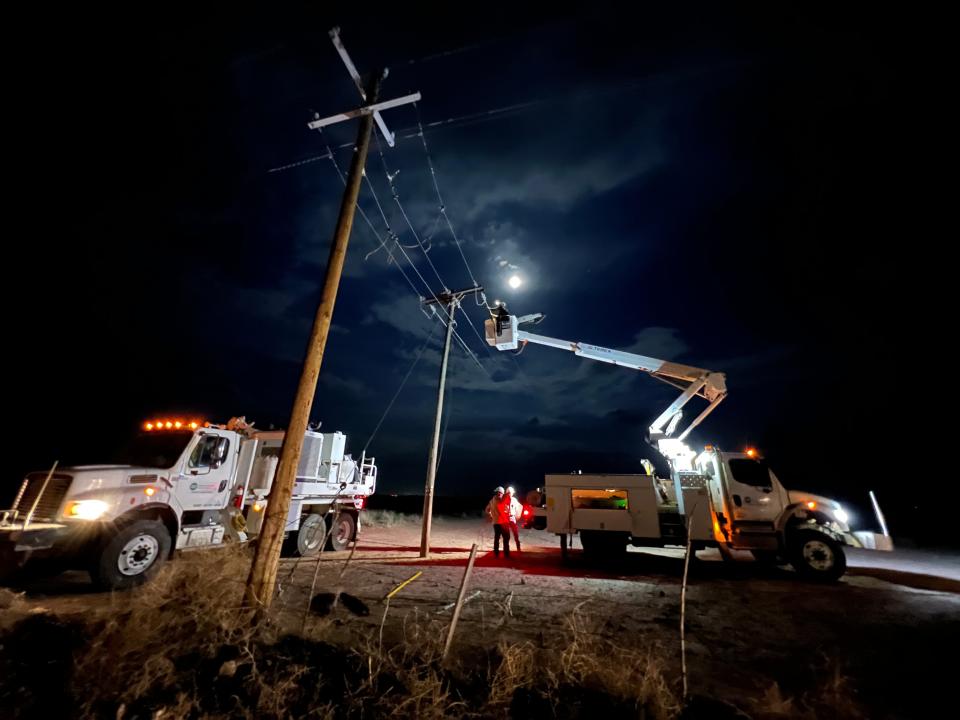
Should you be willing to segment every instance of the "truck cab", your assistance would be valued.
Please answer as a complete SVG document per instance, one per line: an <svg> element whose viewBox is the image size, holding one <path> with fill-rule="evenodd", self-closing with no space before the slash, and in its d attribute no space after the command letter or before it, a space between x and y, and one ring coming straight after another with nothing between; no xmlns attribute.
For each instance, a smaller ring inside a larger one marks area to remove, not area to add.
<svg viewBox="0 0 960 720"><path fill-rule="evenodd" d="M784 487L766 461L756 450L750 449L745 452L722 452L709 445L695 458L694 465L698 473L708 479L707 485L719 528L718 538L739 549L780 550L771 540L788 525L797 523L816 524L841 535L850 535L849 516L840 503L835 500L803 491L790 491ZM854 538L850 544L857 544Z"/></svg>

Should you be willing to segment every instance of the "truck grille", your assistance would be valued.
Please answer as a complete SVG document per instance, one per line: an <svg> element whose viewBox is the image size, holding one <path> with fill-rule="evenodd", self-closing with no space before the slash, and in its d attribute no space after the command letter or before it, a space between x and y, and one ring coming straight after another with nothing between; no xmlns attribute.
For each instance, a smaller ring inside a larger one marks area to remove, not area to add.
<svg viewBox="0 0 960 720"><path fill-rule="evenodd" d="M71 476L64 474L54 474L41 495L47 473L33 473L28 475L19 494L14 508L21 518L25 518L35 503L37 503L32 520L52 520L56 518L61 504L70 486Z"/></svg>

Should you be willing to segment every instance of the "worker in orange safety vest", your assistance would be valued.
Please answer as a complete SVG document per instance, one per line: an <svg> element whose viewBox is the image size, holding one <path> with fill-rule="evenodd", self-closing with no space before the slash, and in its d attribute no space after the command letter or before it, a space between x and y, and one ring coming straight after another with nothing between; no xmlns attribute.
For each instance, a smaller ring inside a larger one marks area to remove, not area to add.
<svg viewBox="0 0 960 720"><path fill-rule="evenodd" d="M510 535L510 498L506 494L502 486L498 486L495 490L495 495L488 503L485 509L485 518L493 524L494 534L494 556L499 558L501 536L503 540L504 556L509 559L510 553L509 539Z"/></svg>

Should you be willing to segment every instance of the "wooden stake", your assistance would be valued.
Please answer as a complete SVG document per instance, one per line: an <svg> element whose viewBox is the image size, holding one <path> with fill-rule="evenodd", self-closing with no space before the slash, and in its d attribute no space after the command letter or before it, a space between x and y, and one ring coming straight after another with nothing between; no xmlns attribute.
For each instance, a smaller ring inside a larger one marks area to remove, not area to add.
<svg viewBox="0 0 960 720"><path fill-rule="evenodd" d="M478 546L475 542L472 546L471 553L468 562L461 584L457 601L455 606L442 657L442 660L446 660L453 638L465 597L469 579L473 568L477 553Z"/></svg>

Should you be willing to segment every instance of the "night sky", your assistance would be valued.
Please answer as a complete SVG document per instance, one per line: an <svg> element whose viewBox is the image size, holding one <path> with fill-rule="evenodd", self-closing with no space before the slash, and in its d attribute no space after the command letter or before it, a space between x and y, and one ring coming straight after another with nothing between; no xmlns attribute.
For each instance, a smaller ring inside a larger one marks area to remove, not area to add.
<svg viewBox="0 0 960 720"><path fill-rule="evenodd" d="M538 333L676 360L726 373L730 396L692 438L727 448L760 447L789 487L823 491L858 503L870 487L893 503L912 451L903 431L916 393L896 359L923 348L910 307L923 304L912 281L917 158L928 141L910 65L903 64L895 20L853 11L846 16L759 5L648 7L629 17L598 5L547 15L510 6L471 6L469 12L415 11L403 5L368 13L291 4L288 8L142 16L77 14L23 19L10 50L7 91L8 217L4 291L9 320L4 486L13 489L24 471L60 462L101 461L147 417L175 413L221 421L242 414L262 427L285 425L323 275L342 186L324 150L328 142L345 170L357 125L347 122L320 134L306 129L307 120L355 108L360 100L326 34L336 24L361 71L389 65L383 98L421 91L419 109L449 217L477 280L518 314L545 312ZM515 358L486 349L462 314L457 329L482 366L455 345L438 494L482 494L501 482L532 488L547 471L633 471L654 451L644 444L645 428L676 393L644 375L534 345ZM358 214L313 413L326 430L343 429L358 454L432 328L411 288ZM371 148L367 173L391 226L422 277L400 260L419 293L470 286L470 276L439 211L413 107L384 114L399 144ZM422 492L435 399L441 336L440 327L370 447L380 464L382 492ZM429 250L430 267L391 196L384 160L406 213ZM365 185L360 202L378 234L387 237L374 197ZM482 335L485 310L468 301L464 309ZM518 291L505 284L513 272L527 280ZM909 521L906 505L887 512Z"/></svg>

